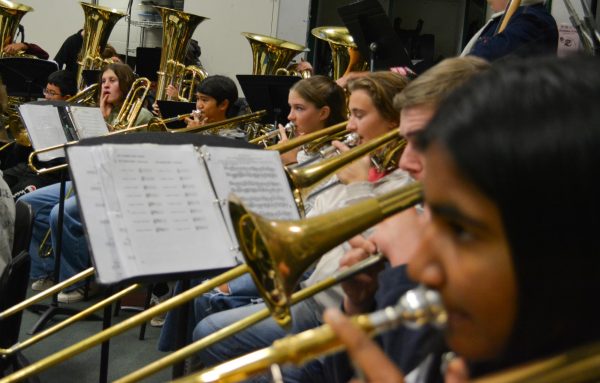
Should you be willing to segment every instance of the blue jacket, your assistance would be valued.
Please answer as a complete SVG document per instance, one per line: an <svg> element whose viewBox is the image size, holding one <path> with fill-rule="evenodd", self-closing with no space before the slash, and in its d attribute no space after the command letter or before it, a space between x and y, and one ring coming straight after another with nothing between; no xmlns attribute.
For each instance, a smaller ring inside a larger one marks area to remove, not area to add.
<svg viewBox="0 0 600 383"><path fill-rule="evenodd" d="M558 32L555 20L546 9L542 3L519 7L502 33L496 33L502 18L500 17L490 23L482 33L469 54L477 56L492 61L510 54L522 57L538 55L555 55L558 42Z"/></svg>

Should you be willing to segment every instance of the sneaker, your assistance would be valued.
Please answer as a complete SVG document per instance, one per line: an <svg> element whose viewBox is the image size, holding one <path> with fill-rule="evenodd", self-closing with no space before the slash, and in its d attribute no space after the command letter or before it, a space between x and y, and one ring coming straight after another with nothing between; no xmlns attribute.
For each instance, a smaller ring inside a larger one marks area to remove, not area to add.
<svg viewBox="0 0 600 383"><path fill-rule="evenodd" d="M169 292L161 296L160 297L153 294L152 294L150 303L150 307L154 306L170 298L171 296L171 291L169 291ZM151 319L150 324L153 327L162 327L164 324L166 317L166 312L156 316Z"/></svg>
<svg viewBox="0 0 600 383"><path fill-rule="evenodd" d="M43 291L53 286L54 286L54 282L52 279L48 278L42 278L37 280L36 280L32 283L31 288L34 291Z"/></svg>
<svg viewBox="0 0 600 383"><path fill-rule="evenodd" d="M57 297L58 302L63 303L73 303L83 301L85 298L85 287L81 287L74 290L67 292L60 292ZM97 294L99 290L98 285L92 282L88 289L88 298L92 297Z"/></svg>
<svg viewBox="0 0 600 383"><path fill-rule="evenodd" d="M85 297L85 292L84 288L77 288L77 289L67 292L61 292L59 293L57 298L58 302L63 303L73 303L82 301Z"/></svg>

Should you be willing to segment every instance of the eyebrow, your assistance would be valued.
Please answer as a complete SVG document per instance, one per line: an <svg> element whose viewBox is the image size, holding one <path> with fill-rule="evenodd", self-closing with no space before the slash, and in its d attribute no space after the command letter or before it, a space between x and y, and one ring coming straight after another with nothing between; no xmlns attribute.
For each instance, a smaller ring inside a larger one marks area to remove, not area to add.
<svg viewBox="0 0 600 383"><path fill-rule="evenodd" d="M467 226L474 227L480 230L484 230L488 231L489 229L488 225L481 221L473 218L465 214L458 208L450 204L438 203L440 204L431 204L430 202L429 207L432 213L445 219L454 222L458 222L463 224Z"/></svg>

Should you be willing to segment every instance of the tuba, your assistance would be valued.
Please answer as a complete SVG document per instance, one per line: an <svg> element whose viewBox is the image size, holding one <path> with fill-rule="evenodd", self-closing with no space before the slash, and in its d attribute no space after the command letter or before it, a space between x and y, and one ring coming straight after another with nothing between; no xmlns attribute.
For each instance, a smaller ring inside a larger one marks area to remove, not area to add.
<svg viewBox="0 0 600 383"><path fill-rule="evenodd" d="M352 71L363 71L367 69L368 63L364 60L347 28L343 27L338 27L326 26L312 29L311 33L318 39L328 42L332 52L333 72L334 81Z"/></svg>
<svg viewBox="0 0 600 383"><path fill-rule="evenodd" d="M80 2L83 9L85 18L84 27L83 42L78 61L79 66L77 76L78 88L81 90L83 86L83 78L82 76L83 70L93 70L100 69L105 62L101 57L101 50L105 47L112 29L115 25L125 14L112 9L86 3Z"/></svg>
<svg viewBox="0 0 600 383"><path fill-rule="evenodd" d="M162 49L157 85L156 96L156 100L167 100L166 89L169 84L177 85L182 92L183 75L187 68L182 64L186 51L187 45L196 27L207 18L177 10L161 7L155 7L159 12L161 16L163 25L163 32ZM198 77L200 81L207 76L205 72ZM190 94L193 94L193 83L190 87Z"/></svg>
<svg viewBox="0 0 600 383"><path fill-rule="evenodd" d="M21 19L26 13L34 10L31 7L5 0L0 0L0 57L4 57L4 46L12 43Z"/></svg>
<svg viewBox="0 0 600 383"><path fill-rule="evenodd" d="M293 58L298 54L303 52L307 49L303 46L287 41L268 36L253 33L243 32L242 35L246 37L250 44L252 50L253 66L252 74L257 75L274 75L279 68L285 69Z"/></svg>

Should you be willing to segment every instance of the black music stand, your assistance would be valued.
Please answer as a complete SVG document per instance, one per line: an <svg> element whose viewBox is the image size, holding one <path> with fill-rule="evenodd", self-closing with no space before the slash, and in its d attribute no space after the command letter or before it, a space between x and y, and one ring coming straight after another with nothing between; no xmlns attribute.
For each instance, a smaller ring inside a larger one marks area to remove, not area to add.
<svg viewBox="0 0 600 383"><path fill-rule="evenodd" d="M136 62L135 71L138 76L147 78L151 81L157 81L158 77L157 73L159 70L162 48L150 48L138 47L136 50Z"/></svg>
<svg viewBox="0 0 600 383"><path fill-rule="evenodd" d="M5 85L9 96L22 97L29 99L43 97L43 91L46 87L48 76L59 69L56 62L37 59L16 57L0 58L0 74Z"/></svg>
<svg viewBox="0 0 600 383"><path fill-rule="evenodd" d="M285 121L290 112L290 108L287 101L290 88L302 78L293 76L255 75L244 75L238 74L236 76L248 103L252 111L266 110L267 114L262 121L264 123L274 123L275 128L280 121Z"/></svg>
<svg viewBox="0 0 600 383"><path fill-rule="evenodd" d="M370 61L370 70L389 70L389 68L402 66L412 68L413 66L409 56L400 38L393 29L393 26L378 0L363 0L344 6L338 8L338 12L346 27L347 27L363 57L369 57Z"/></svg>
<svg viewBox="0 0 600 383"><path fill-rule="evenodd" d="M87 69L82 71L82 76L85 88L86 87L100 82L100 78L101 76L102 70L91 69Z"/></svg>
<svg viewBox="0 0 600 383"><path fill-rule="evenodd" d="M162 118L166 119L183 115L191 113L192 111L196 109L195 103L191 102L172 101L162 100L157 100L157 102ZM185 121L181 120L176 120L178 121L173 121L167 124L167 127L173 129L182 128L186 127Z"/></svg>
<svg viewBox="0 0 600 383"><path fill-rule="evenodd" d="M260 149L260 147L243 141L212 135L200 135L191 133L173 134L167 134L155 132L123 135L115 135L90 138L81 140L77 145L92 146L108 143L126 144L143 143L170 145L192 144L198 147L204 145L216 147L238 147ZM143 282L147 283L166 282L177 279L181 279L180 291L190 289L190 278L210 278L224 270L207 270L202 272L192 271L183 273L155 275L141 277L133 282ZM177 326L177 348L184 347L186 340L187 322L190 311L190 304L186 304L175 309ZM105 382L107 378L109 347L109 341L102 343L100 370L100 382ZM173 365L173 377L183 376L184 364L181 362ZM103 330L111 325L110 307L104 310ZM87 228L85 220L82 214L82 222L87 236ZM77 192L77 180L73 178L73 184ZM92 260L96 255L90 250ZM105 254L98 254L98 256L105 256ZM128 283L133 281L128 279Z"/></svg>

